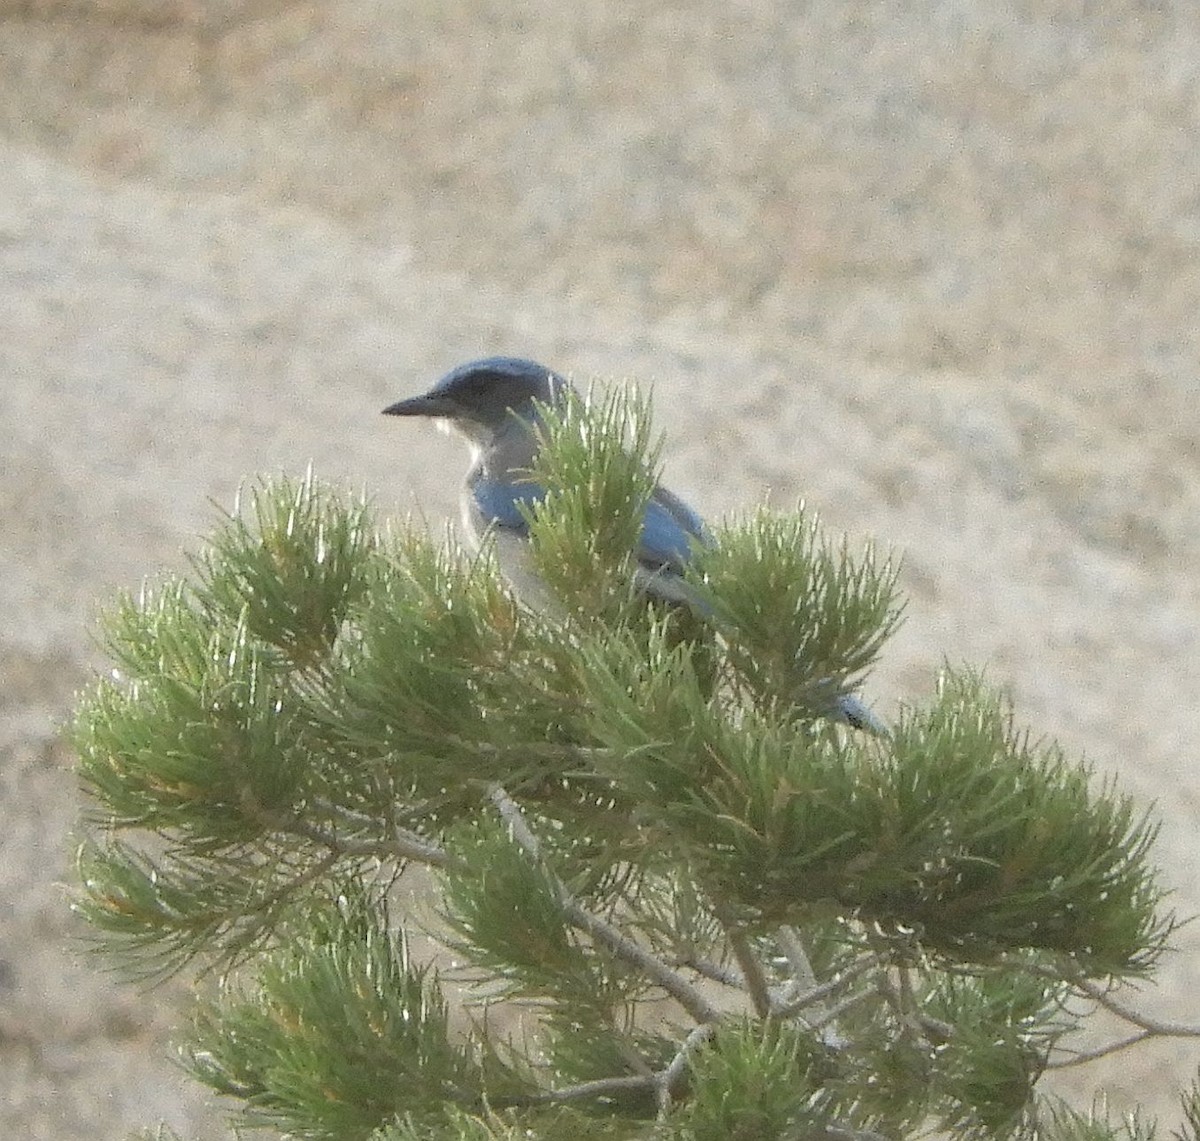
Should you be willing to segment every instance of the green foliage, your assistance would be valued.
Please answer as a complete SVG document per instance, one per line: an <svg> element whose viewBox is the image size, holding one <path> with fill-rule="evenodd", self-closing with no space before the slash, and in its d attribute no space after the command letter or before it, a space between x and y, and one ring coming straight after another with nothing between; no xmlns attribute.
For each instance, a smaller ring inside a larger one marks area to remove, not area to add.
<svg viewBox="0 0 1200 1141"><path fill-rule="evenodd" d="M330 871L333 865L327 853L279 848L234 848L219 856L190 856L185 845L151 854L114 838L105 844L85 842L78 853L77 868L81 889L75 908L92 926L97 947L109 953L113 964L131 977L153 979L175 974L200 954L223 962L241 958L270 937L289 912L294 895L316 876Z"/></svg>
<svg viewBox="0 0 1200 1141"><path fill-rule="evenodd" d="M255 638L283 653L298 669L314 669L327 660L349 611L368 589L370 560L376 541L367 504L360 502L332 512L310 476L301 482L283 481L268 495L253 493L249 502L253 523L240 514L240 500L211 545L193 561L199 580L196 595L209 614L243 614L246 627Z"/></svg>
<svg viewBox="0 0 1200 1141"><path fill-rule="evenodd" d="M706 1048L692 1059L689 1098L672 1119L672 1135L683 1141L756 1141L766 1138L818 1136L829 1121L836 1098L828 1090L821 1049L809 1037L790 1026L742 1021L720 1028Z"/></svg>
<svg viewBox="0 0 1200 1141"><path fill-rule="evenodd" d="M331 627L341 627L352 603L374 578L373 538L365 532L366 505L335 503L309 479L255 492L251 501L259 530L229 518L212 546L196 559L200 581L172 580L120 600L104 618L103 641L116 667L82 703L73 729L81 778L92 797L91 820L107 830L153 837L144 849L116 838L82 845L79 864L83 890L78 906L132 974L170 973L200 954L214 961L236 957L270 934L297 886L338 863L337 854L295 841L296 824L321 785L310 693L329 662Z"/></svg>
<svg viewBox="0 0 1200 1141"><path fill-rule="evenodd" d="M506 982L508 994L534 1000L555 993L603 1002L601 980L593 973L591 958L571 929L560 907L558 888L542 866L528 859L513 843L501 822L485 818L451 837L450 847L460 858L443 875L447 923L459 937L457 946L490 980Z"/></svg>
<svg viewBox="0 0 1200 1141"><path fill-rule="evenodd" d="M640 535L642 513L654 490L659 448L652 442L648 404L633 392L615 390L596 400L591 408L572 394L563 408L547 409L542 441L532 478L550 491L529 513L533 559L552 593L586 621L627 615L632 601L633 557ZM645 610L644 601L633 608Z"/></svg>
<svg viewBox="0 0 1200 1141"><path fill-rule="evenodd" d="M742 698L760 705L799 706L810 715L828 712L836 695L855 689L900 621L901 609L895 597L898 568L889 561L878 563L871 547L855 558L844 541L836 547L826 542L815 519L803 515L781 516L761 508L744 522L724 529L713 547L700 553L695 573L719 617L729 665Z"/></svg>
<svg viewBox="0 0 1200 1141"><path fill-rule="evenodd" d="M898 921L938 931L938 945L965 948L968 944L1037 948L1072 954L1086 974L1135 974L1145 971L1161 952L1169 927L1156 916L1162 896L1146 859L1157 829L1109 786L1092 792L1092 775L1083 765L1069 764L1055 742L1032 742L1028 733L1015 730L1010 705L971 675L945 674L937 702L928 711L902 718L886 763L890 805L877 824L890 860L903 851L905 861L925 870L921 891L907 896L885 888L887 903Z"/></svg>
<svg viewBox="0 0 1200 1141"><path fill-rule="evenodd" d="M1158 1131L1153 1122L1135 1113L1114 1121L1102 1099L1097 1099L1088 1112L1080 1112L1061 1102L1051 1101L1043 1105L1037 1124L1039 1136L1051 1141L1154 1141Z"/></svg>
<svg viewBox="0 0 1200 1141"><path fill-rule="evenodd" d="M825 719L838 695L858 687L900 618L894 565L826 540L811 516L760 513L722 529L687 569L690 608L645 604L632 554L657 464L644 405L618 395L596 406L549 410L536 474L553 490L530 513L533 549L555 602L533 611L499 577L493 557L437 545L409 527L385 534L367 505L306 479L256 487L193 561L193 572L121 600L105 615L102 639L115 667L81 702L73 732L90 801L76 903L110 960L147 977L189 968L220 975L221 996L199 1006L186 1056L197 1077L243 1104L242 1122L312 1139L681 1138L898 1137L934 1128L968 1138L1117 1136L1108 1126L1037 1101L1036 1082L1077 1020L1066 1000L1088 981L1148 976L1172 931L1148 857L1155 830L1114 788L1015 725L1009 702L971 671L946 669L933 702L904 712L888 737L865 737ZM455 984L475 987L460 1012L429 968L411 961L392 887L413 862L436 869L438 900L429 932L455 960ZM530 1011L521 1039L500 1032L514 1005Z"/></svg>
<svg viewBox="0 0 1200 1141"><path fill-rule="evenodd" d="M529 763L525 743L553 740L563 701L552 686L554 662L539 654L534 635L487 558L471 562L458 550L440 551L419 535L403 535L381 555L376 589L344 640L342 668L319 699L325 747L334 766L376 767L409 797L439 799L448 794L476 802L479 786L463 785L464 771L480 781L514 777L514 769Z"/></svg>
<svg viewBox="0 0 1200 1141"><path fill-rule="evenodd" d="M932 977L920 998L921 1015L927 1026L937 1024L948 1029L943 1038L935 1030L932 1036L933 1109L945 1129L960 1137L1007 1136L1023 1124L1037 1079L1041 1076L1050 1049L1069 1025L1058 1013L1058 1002L1065 997L1065 987L1022 975L979 974L974 976L940 974Z"/></svg>
<svg viewBox="0 0 1200 1141"><path fill-rule="evenodd" d="M1196 1079L1182 1097L1183 1121L1182 1127L1173 1134L1177 1141L1197 1141L1200 1137L1200 1079Z"/></svg>
<svg viewBox="0 0 1200 1141"><path fill-rule="evenodd" d="M303 927L259 962L253 985L244 990L233 983L216 1003L203 1007L197 1017L187 1061L194 1074L216 1091L246 1100L250 1124L274 1126L290 1135L315 1141L354 1141L370 1137L382 1121L403 1113L415 1118L440 1117L446 1104L478 1102L485 1072L468 1046L451 1041L448 1008L430 971L411 964L404 939L390 931L386 906L353 887L330 908L312 907Z"/></svg>
<svg viewBox="0 0 1200 1141"><path fill-rule="evenodd" d="M371 1141L529 1141L533 1136L542 1141L623 1141L650 1137L643 1127L609 1119L592 1117L566 1107L555 1107L516 1115L499 1113L473 1114L449 1107L441 1121L424 1120L418 1123L410 1118L383 1127L372 1136Z"/></svg>
<svg viewBox="0 0 1200 1141"><path fill-rule="evenodd" d="M241 616L227 623L211 623L188 586L173 582L159 591L145 591L137 605L126 599L110 622L127 674L116 673L98 686L77 740L83 760L82 774L114 824L188 835L199 845L220 847L241 842L258 831L260 815L291 802L306 759L295 701L280 675L273 650L252 637ZM159 647L158 658L138 657L152 643ZM131 634L143 640L140 647L131 646Z"/></svg>
<svg viewBox="0 0 1200 1141"><path fill-rule="evenodd" d="M1144 971L1161 948L1164 929L1155 914L1160 898L1145 860L1154 831L1123 796L1091 794L1087 770L1068 765L1054 744L1038 747L1014 730L1006 703L971 675L946 674L936 706L902 718L889 745L866 746L826 732L797 732L790 716L752 708L731 717L727 709L707 699L682 647L667 649L658 641L647 658L620 641L585 647L586 691L596 715L592 728L611 761L605 773L655 811L720 891L766 922L794 922L803 906L827 899L882 923L918 929L928 946L957 954L1022 947L1069 951L1095 974Z"/></svg>

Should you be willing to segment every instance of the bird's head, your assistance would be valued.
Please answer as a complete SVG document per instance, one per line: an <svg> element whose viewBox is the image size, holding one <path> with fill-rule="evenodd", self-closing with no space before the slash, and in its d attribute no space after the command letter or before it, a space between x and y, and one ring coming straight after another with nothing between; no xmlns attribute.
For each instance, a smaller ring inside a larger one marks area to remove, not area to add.
<svg viewBox="0 0 1200 1141"><path fill-rule="evenodd" d="M394 403L383 410L386 415L430 417L443 422L465 436L476 445L485 446L516 419L528 424L536 420L536 403L552 404L562 399L569 387L565 379L544 366L519 358L496 357L466 363L450 371L426 393Z"/></svg>

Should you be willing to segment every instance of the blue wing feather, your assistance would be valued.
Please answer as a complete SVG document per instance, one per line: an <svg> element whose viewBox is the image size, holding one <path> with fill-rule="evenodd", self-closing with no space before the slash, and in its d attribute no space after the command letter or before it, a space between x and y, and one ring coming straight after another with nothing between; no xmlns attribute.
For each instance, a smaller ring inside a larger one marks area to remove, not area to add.
<svg viewBox="0 0 1200 1141"><path fill-rule="evenodd" d="M521 505L531 506L545 498L545 489L533 483L517 483L489 478L481 475L471 483L470 493L483 526L495 526L524 535L528 533L528 524L521 510Z"/></svg>
<svg viewBox="0 0 1200 1141"><path fill-rule="evenodd" d="M712 540L702 520L696 512L674 494L658 486L646 507L637 557L641 563L654 568L668 568L679 573L690 559L696 546L710 546Z"/></svg>
<svg viewBox="0 0 1200 1141"><path fill-rule="evenodd" d="M655 568L669 568L678 572L690 558L694 545L709 545L711 541L703 522L694 510L672 493L659 486L646 506L637 555L640 562ZM474 510L483 526L495 526L521 534L529 532L527 522L522 512L522 504L527 508L544 499L545 489L533 483L516 483L480 475L471 482L470 491Z"/></svg>

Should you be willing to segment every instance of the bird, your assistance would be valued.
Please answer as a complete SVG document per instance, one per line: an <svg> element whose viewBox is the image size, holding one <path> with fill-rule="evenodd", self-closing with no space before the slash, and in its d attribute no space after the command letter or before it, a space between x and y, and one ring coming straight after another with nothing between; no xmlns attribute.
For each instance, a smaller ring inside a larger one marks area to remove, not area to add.
<svg viewBox="0 0 1200 1141"><path fill-rule="evenodd" d="M541 610L549 601L548 592L536 574L528 557L529 526L526 511L545 497L546 490L530 477L541 441L542 408L562 406L575 391L564 376L532 360L500 356L467 362L449 371L425 393L397 401L383 409L384 415L429 418L466 439L472 455L461 497L462 521L469 540L477 548L490 536L502 572L521 601ZM686 606L705 619L712 613L684 579L685 568L698 549L711 546L714 540L699 514L670 490L656 484L645 506L636 558L635 583L646 595L674 606ZM889 733L884 723L854 694L838 694L829 713L830 718L882 737Z"/></svg>

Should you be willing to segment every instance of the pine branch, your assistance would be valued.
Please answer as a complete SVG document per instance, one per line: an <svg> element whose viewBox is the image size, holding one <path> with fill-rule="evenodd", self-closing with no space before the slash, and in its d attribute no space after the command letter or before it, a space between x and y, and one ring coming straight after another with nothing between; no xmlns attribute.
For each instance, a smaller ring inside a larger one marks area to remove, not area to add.
<svg viewBox="0 0 1200 1141"><path fill-rule="evenodd" d="M884 961L883 957L877 954L872 954L855 961L832 978L823 983L814 985L811 989L777 1004L772 1012L776 1017L785 1018L793 1017L809 1007L822 1002L846 987L862 975L883 965Z"/></svg>
<svg viewBox="0 0 1200 1141"><path fill-rule="evenodd" d="M364 839L343 835L310 823L299 816L284 817L274 814L262 817L270 826L291 835L311 841L339 855L414 862L433 867L447 867L453 859L442 847L423 840L415 834L399 827L393 827L391 838ZM364 817L327 803L322 808L326 816L350 825L359 823ZM377 827L378 821L369 821Z"/></svg>
<svg viewBox="0 0 1200 1141"><path fill-rule="evenodd" d="M901 1021L910 1031L934 1043L942 1043L954 1036L954 1027L946 1022L932 1017L925 1013L914 991L910 969L902 965L896 968L896 983L886 974L881 973L877 983L878 992L886 999Z"/></svg>
<svg viewBox="0 0 1200 1141"><path fill-rule="evenodd" d="M1066 973L1066 981L1082 995L1119 1019L1137 1028L1137 1032L1085 1051L1072 1051L1069 1057L1052 1059L1047 1064L1047 1069L1061 1069L1079 1066L1122 1051L1146 1041L1157 1038L1200 1038L1200 1025L1181 1023L1153 1018L1115 998L1106 987L1075 972ZM1064 972L1034 964L1020 964L1024 970L1050 981L1059 982L1064 981Z"/></svg>
<svg viewBox="0 0 1200 1141"><path fill-rule="evenodd" d="M510 1107L523 1105L567 1103L631 1092L654 1092L660 1119L664 1119L669 1112L673 1096L684 1076L690 1055L713 1035L715 1023L707 1023L696 1026L684 1041L668 1066L653 1073L597 1079L551 1090L544 1090L532 1095L513 1097L500 1104Z"/></svg>
<svg viewBox="0 0 1200 1141"><path fill-rule="evenodd" d="M744 932L726 907L716 903L714 913L721 924L742 974L743 979L758 1018L765 1018L771 1010L771 996L763 968Z"/></svg>
<svg viewBox="0 0 1200 1141"><path fill-rule="evenodd" d="M621 1093L654 1090L658 1084L658 1075L645 1075L630 1075L598 1079L552 1090L543 1091L525 1098L515 1097L502 1104L508 1106L566 1103Z"/></svg>
<svg viewBox="0 0 1200 1141"><path fill-rule="evenodd" d="M806 1020L811 1029L815 1031L822 1031L836 1026L838 1019L849 1012L856 1006L873 997L872 992L864 990L849 995L824 1011L816 1020ZM826 1039L831 1045L838 1043L847 1044L835 1034L832 1039Z"/></svg>
<svg viewBox="0 0 1200 1141"><path fill-rule="evenodd" d="M794 926L785 925L780 928L777 938L791 969L792 979L788 989L806 992L816 987L817 983L813 969L799 932Z"/></svg>
<svg viewBox="0 0 1200 1141"><path fill-rule="evenodd" d="M200 581L168 583L116 608L105 637L119 668L82 706L76 736L103 839L80 855L86 914L111 941L156 966L238 956L246 990L203 1024L192 1062L205 1081L246 1101L251 1118L314 1139L373 1136L400 1111L415 1115L394 1136L467 1137L452 1114L506 1108L512 1119L469 1136L563 1136L544 1122L610 1119L612 1136L769 1137L872 1141L926 1132L1004 1138L1020 1126L1043 1068L1081 1064L1156 1037L1200 1037L1200 1028L1143 1016L1093 980L1149 974L1171 929L1148 857L1155 827L1111 787L1015 725L1009 702L968 671L948 672L928 710L906 710L887 739L869 740L823 722L837 698L855 688L900 618L894 564L825 540L811 516L764 513L720 533L686 568L687 588L710 608L703 623L643 604L628 573L656 463L641 406L609 402L596 425L579 406L548 426L540 475L552 489L527 522L562 612L524 612L486 554L473 560L408 531L382 541L361 501L347 504L311 481L262 489L194 563ZM448 918L489 998L542 1004L527 1050L499 1041L485 1025L459 1038L433 972L413 965L386 912L389 877L411 862L440 870ZM1062 1003L1068 992L1121 1018L1135 1033L1067 1058L1059 1041L1080 1016ZM695 1024L664 1026L663 995Z"/></svg>
<svg viewBox="0 0 1200 1141"><path fill-rule="evenodd" d="M678 960L678 965L688 967L703 977L728 987L740 990L746 990L746 984L743 976L737 971L727 966L699 958L682 958Z"/></svg>
<svg viewBox="0 0 1200 1141"><path fill-rule="evenodd" d="M1088 997L1092 999L1105 1009L1122 1019L1142 1029L1152 1036L1173 1037L1200 1037L1200 1026L1159 1020L1140 1013L1116 999L1097 983L1085 978L1077 978L1071 982Z"/></svg>
<svg viewBox="0 0 1200 1141"><path fill-rule="evenodd" d="M693 1052L710 1039L715 1031L715 1022L696 1026L687 1037L670 1063L659 1075L656 1088L659 1118L664 1120L670 1109L671 1101L680 1082Z"/></svg>
<svg viewBox="0 0 1200 1141"><path fill-rule="evenodd" d="M1047 1070L1065 1069L1089 1063L1139 1044L1156 1036L1152 1031L1142 1030L1126 1037L1089 1050L1074 1052L1067 1058L1049 1060L1046 1065Z"/></svg>
<svg viewBox="0 0 1200 1141"><path fill-rule="evenodd" d="M605 921L580 905L561 882L555 879L555 887L562 910L571 923L623 960L643 973L674 998L700 1024L712 1023L720 1018L719 1012L695 989L665 963ZM501 786L492 787L489 794L519 846L535 861L541 861L540 844L528 825L520 808Z"/></svg>

